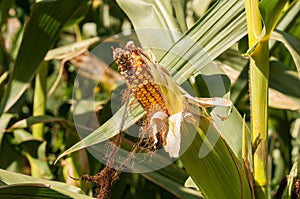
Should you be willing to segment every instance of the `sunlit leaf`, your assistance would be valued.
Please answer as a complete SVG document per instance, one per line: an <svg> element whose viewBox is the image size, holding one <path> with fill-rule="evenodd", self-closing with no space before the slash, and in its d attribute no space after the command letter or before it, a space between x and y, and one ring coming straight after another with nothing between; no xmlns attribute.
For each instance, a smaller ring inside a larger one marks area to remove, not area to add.
<svg viewBox="0 0 300 199"><path fill-rule="evenodd" d="M261 14L263 19L264 25L266 29L266 35L268 35L268 37L277 24L278 20L280 19L282 10L288 1L286 0L264 0L260 2L259 6Z"/></svg>
<svg viewBox="0 0 300 199"><path fill-rule="evenodd" d="M100 39L97 37L93 37L95 38L92 38L77 42L65 45L66 46L59 47L55 49L49 50L44 59L45 60L47 61L53 59L70 59L87 50L92 45L98 42L99 42Z"/></svg>
<svg viewBox="0 0 300 199"><path fill-rule="evenodd" d="M5 113L6 114L2 114L0 118L0 146L1 146L3 135L4 137L4 133L6 130L7 126L9 122L14 116L13 114Z"/></svg>
<svg viewBox="0 0 300 199"><path fill-rule="evenodd" d="M142 47L149 47L149 42L153 46L157 46L163 42L166 48L170 47L176 41L179 39L179 33L184 30L181 30L176 18L173 7L174 6L171 0L162 1L146 0L141 1L129 0L117 0L117 2L120 6L126 13L131 20L137 33L141 43ZM174 10L177 11L178 7ZM157 57L161 56L156 55ZM148 36L151 35L151 37Z"/></svg>
<svg viewBox="0 0 300 199"><path fill-rule="evenodd" d="M0 132L2 132L6 131L7 126L9 122L14 116L14 114L6 113L4 114L2 114L0 118Z"/></svg>

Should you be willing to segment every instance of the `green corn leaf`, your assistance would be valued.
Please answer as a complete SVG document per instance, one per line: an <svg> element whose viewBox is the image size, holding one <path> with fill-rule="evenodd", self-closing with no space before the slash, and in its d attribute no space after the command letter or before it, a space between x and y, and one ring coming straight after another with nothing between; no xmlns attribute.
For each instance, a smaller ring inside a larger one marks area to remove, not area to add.
<svg viewBox="0 0 300 199"><path fill-rule="evenodd" d="M73 130L75 129L74 124L66 120L58 118L53 117L48 115L43 115L45 116L37 116L31 117L24 119L18 121L8 128L7 131L9 132L15 129L27 128L35 124L40 123L51 123L58 122L62 124L64 126Z"/></svg>
<svg viewBox="0 0 300 199"><path fill-rule="evenodd" d="M0 197L7 198L11 198L16 197L25 198L47 198L49 197L57 199L67 199L71 198L58 192L52 189L50 189L48 185L46 185L38 183L23 183L25 184L5 185L1 187L0 188Z"/></svg>
<svg viewBox="0 0 300 199"><path fill-rule="evenodd" d="M287 3L287 0L279 1L281 0L264 0L259 3L259 12L257 8L257 11L256 16L258 15L258 11L261 16L263 22L263 26L262 30L259 30L261 24L257 24L255 23L257 22L253 22L253 26L257 26L258 30L249 30L249 32L255 32L255 40L250 47L246 53L246 55L251 55L255 50L255 49L260 42L269 40L272 33L278 22L280 18L283 13L283 9ZM252 4L250 7L254 7ZM260 23L260 20L258 20L259 22Z"/></svg>
<svg viewBox="0 0 300 199"><path fill-rule="evenodd" d="M185 123L181 130L181 135L183 144L193 138L193 142L187 150L181 157L183 163L185 168L206 198L252 198L251 193L246 174L240 161L238 161L229 147L226 143L226 141L219 137L220 135L217 129L213 127L208 128L209 124L211 121L204 118L200 119L200 128L198 128L193 125ZM208 151L205 155L200 152L204 145ZM197 131L195 139L192 132ZM216 138L217 138L217 142L215 143Z"/></svg>
<svg viewBox="0 0 300 199"><path fill-rule="evenodd" d="M133 24L136 32L139 38L140 42L143 47L149 47L149 45L154 46L160 45L162 42L167 48L171 46L174 42L178 40L179 35L182 31L179 24L175 17L179 17L183 14L179 14L178 7L179 1L175 4L170 0L163 1L147 0L140 1L130 0L117 0L117 2L121 8L125 11L128 16ZM157 58L162 57L157 54L156 53ZM181 7L181 12L185 12L182 9ZM173 11L177 12L177 16ZM151 37L148 36L151 35Z"/></svg>
<svg viewBox="0 0 300 199"><path fill-rule="evenodd" d="M300 80L295 71L289 70L287 66L286 66L282 63L278 61L271 61L270 66L272 70L270 70L270 106L273 107L285 109L295 110L299 110L300 108L300 93L298 92L300 87Z"/></svg>
<svg viewBox="0 0 300 199"><path fill-rule="evenodd" d="M1 102L0 113L7 111L11 108L29 86L30 82L47 52L58 38L59 34L68 21L76 14L84 15L87 4L86 1L77 0L72 2L72 4L66 0L59 1L42 1L33 5L32 13L25 29L22 41L11 76L4 98Z"/></svg>
<svg viewBox="0 0 300 199"><path fill-rule="evenodd" d="M161 170L140 174L142 175L147 179L156 184L167 190L178 198L193 199L199 198L202 199L203 197L204 196L199 193L200 192L189 188L183 187L181 180L182 179L178 179L178 176L181 176L182 170L171 165Z"/></svg>
<svg viewBox="0 0 300 199"><path fill-rule="evenodd" d="M111 118L97 129L91 133L86 137L82 140L74 145L70 148L65 151L58 157L56 161L63 157L64 156L81 149L107 140L121 132L120 131L120 129L125 130L137 122L143 115L143 111L142 107L135 104L135 106L132 106L130 110L128 110L128 107L123 106L116 112L112 118ZM124 127L123 124L123 120L124 114L125 112L129 112L131 113L128 118L127 116L124 122Z"/></svg>
<svg viewBox="0 0 300 199"><path fill-rule="evenodd" d="M70 59L74 57L87 50L90 46L95 44L95 43L99 42L100 38L96 37L92 38L91 38L74 43L71 43L61 47L59 47L55 49L49 50L44 59L45 60L47 61L53 59Z"/></svg>
<svg viewBox="0 0 300 199"><path fill-rule="evenodd" d="M35 197L40 198L63 198L90 199L91 197L86 196L83 191L76 187L69 185L65 183L47 180L35 178L29 176L8 171L0 169L0 177L1 181L7 185L0 186L0 198L4 197L8 198L17 196L31 198Z"/></svg>
<svg viewBox="0 0 300 199"><path fill-rule="evenodd" d="M53 174L52 174L49 166L47 161L45 160L48 159L44 156L46 156L46 142L42 142L38 148L38 154L37 152L38 157L37 158L33 157L30 153L23 151L23 152L27 159L30 165L31 169L31 175L34 177L47 179L51 179L53 178Z"/></svg>
<svg viewBox="0 0 300 199"><path fill-rule="evenodd" d="M266 29L266 36L268 36L269 37L276 25L281 16L282 11L284 7L288 1L286 0L264 0L260 2L259 7L261 15L263 19L264 25Z"/></svg>
<svg viewBox="0 0 300 199"><path fill-rule="evenodd" d="M2 138L3 140L4 133L6 130L7 126L9 122L14 116L13 114L5 113L6 114L2 114L0 118L0 148L2 144Z"/></svg>
<svg viewBox="0 0 300 199"><path fill-rule="evenodd" d="M298 71L298 76L300 79L300 43L297 39L285 32L277 30L272 33L271 38L277 41L282 42L290 53L293 59Z"/></svg>

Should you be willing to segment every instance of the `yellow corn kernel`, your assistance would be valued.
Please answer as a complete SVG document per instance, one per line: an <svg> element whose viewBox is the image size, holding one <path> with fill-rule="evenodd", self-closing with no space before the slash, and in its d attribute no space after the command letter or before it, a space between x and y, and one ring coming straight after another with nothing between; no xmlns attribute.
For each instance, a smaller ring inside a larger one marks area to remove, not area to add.
<svg viewBox="0 0 300 199"><path fill-rule="evenodd" d="M139 54L139 51L132 43L127 45L123 49L121 48L114 49L113 52L115 61L118 65L118 68L120 72L124 77L128 86L132 91L134 93L135 97L146 111L149 112L158 111L162 111L168 114L163 98L159 89L159 86L155 84L154 80L144 60ZM150 110L154 108L156 110Z"/></svg>

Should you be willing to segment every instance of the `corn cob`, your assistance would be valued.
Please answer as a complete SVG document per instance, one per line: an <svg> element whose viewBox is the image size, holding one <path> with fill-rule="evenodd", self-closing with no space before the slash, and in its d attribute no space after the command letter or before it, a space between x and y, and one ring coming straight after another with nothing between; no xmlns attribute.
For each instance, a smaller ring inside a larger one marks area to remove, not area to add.
<svg viewBox="0 0 300 199"><path fill-rule="evenodd" d="M165 102L163 98L159 89L159 86L155 83L152 75L144 60L139 53L140 49L135 46L133 42L128 42L124 48L119 48L113 49L113 57L115 61L118 65L118 69L121 75L124 76L126 82L129 89L134 93L135 97L145 110L145 111L153 113L160 111L165 113L169 115L165 105Z"/></svg>

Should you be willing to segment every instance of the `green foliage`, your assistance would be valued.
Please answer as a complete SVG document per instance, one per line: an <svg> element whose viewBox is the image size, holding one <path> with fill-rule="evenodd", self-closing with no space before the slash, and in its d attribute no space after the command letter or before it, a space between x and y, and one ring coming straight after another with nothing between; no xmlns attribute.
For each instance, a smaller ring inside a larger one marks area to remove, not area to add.
<svg viewBox="0 0 300 199"><path fill-rule="evenodd" d="M237 41L245 52L255 52L256 45L249 47L244 43L247 30L244 2L239 0L227 1L169 0L165 1L144 0L88 1L75 0L71 3L67 0L43 1L4 1L0 2L0 114L0 197L20 196L29 198L92 198L97 188L94 184L74 179L86 174L94 175L105 166L90 154L98 153L105 154L95 144L112 138L119 133L121 128L127 129L139 121L146 114L138 104L122 105L113 115L110 104L113 93L123 89L119 75L112 69L110 86L99 80L95 92L96 104L99 109L97 113L99 123L83 127L90 134L83 139L77 132L72 115L74 111L72 97L72 92L77 83L73 84L78 71L76 59L80 59L82 53L109 37L131 27L135 29L137 38L129 38L139 41L143 48L154 47L153 52L158 62L168 70L178 85L191 87L193 95L199 97L219 97L230 98L235 105L228 119L221 121L216 113L227 111L222 107L206 109L212 116L200 118L200 124L182 123L180 130L183 143L193 141L178 160L167 167L153 172L137 174L122 174L119 181L113 186L111 198L253 198L253 181L251 180L253 164L252 152L256 149L256 143L251 143L251 132L246 124L250 124L250 114L248 89L249 75L248 61L237 49ZM299 13L300 1L263 0L259 6L265 30L259 41L272 38L269 49L271 54L263 59L270 65L269 81L268 152L268 158L272 161L269 172L271 189L270 196L290 198L299 172L299 150L300 98L299 94L300 82L300 62ZM78 89L73 94L78 99L86 94L85 89ZM80 111L83 115L94 111L94 107L86 107ZM289 174L286 189L279 183ZM108 45L114 45L120 41L110 38ZM202 157L199 153L208 148L209 152ZM35 112L33 107L45 109L39 113ZM43 124L38 131L34 130L36 124ZM132 113L124 119L124 112ZM88 85L88 81L84 80L80 83ZM206 4L207 10L200 10ZM88 63L93 67L98 67L91 62ZM84 76L93 79L92 74ZM157 34L154 30L164 30ZM47 65L48 70L40 70ZM192 185L195 189L185 186ZM111 51L101 52L111 54Z"/></svg>
<svg viewBox="0 0 300 199"><path fill-rule="evenodd" d="M1 101L0 112L8 111L22 95L22 94L28 86L28 82L32 79L37 69L47 52L58 38L59 34L68 21L80 10L82 12L81 16L85 14L84 10L80 7L87 6L85 1L81 1L73 2L71 6L65 1L49 1L47 2L42 2L34 4L31 14L30 19L26 25L22 41L15 63L13 73L11 74L10 81L3 100ZM27 58L32 57L32 60Z"/></svg>

